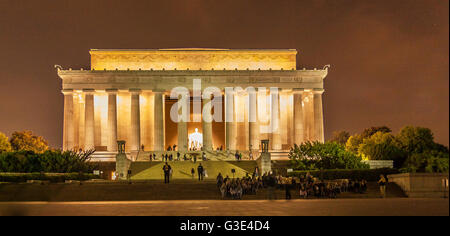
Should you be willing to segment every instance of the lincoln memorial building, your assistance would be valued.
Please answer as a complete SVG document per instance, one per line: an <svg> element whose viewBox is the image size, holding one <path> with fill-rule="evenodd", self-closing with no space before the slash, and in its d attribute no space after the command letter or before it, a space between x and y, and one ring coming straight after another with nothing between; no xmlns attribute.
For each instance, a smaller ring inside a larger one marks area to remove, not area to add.
<svg viewBox="0 0 450 236"><path fill-rule="evenodd" d="M183 154L202 150L209 154L241 152L246 157L250 152L256 157L260 148L260 140L269 140L269 149L274 159L285 157L293 145L308 141L324 141L323 110L322 106L323 82L328 72L328 65L321 69L297 69L297 51L293 49L220 49L184 48L180 49L124 50L90 49L91 63L90 69L67 69L56 65L58 75L62 80L62 92L64 96L63 150L84 150L95 149L94 159L109 160L117 153L117 140L126 140L125 152L134 160L150 153L160 153L176 145L176 150ZM183 93L173 96L174 88L185 88ZM173 120L173 112L177 115L187 119Z"/></svg>

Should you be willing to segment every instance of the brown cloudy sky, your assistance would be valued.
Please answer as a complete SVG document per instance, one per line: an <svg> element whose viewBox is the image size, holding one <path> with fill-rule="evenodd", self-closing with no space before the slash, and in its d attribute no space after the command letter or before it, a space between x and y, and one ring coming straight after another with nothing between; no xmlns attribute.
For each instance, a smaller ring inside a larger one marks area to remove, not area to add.
<svg viewBox="0 0 450 236"><path fill-rule="evenodd" d="M66 68L89 68L89 48L161 48L184 47L247 48L294 48L298 50L298 68L320 68L327 63L333 65L325 82L324 107L326 138L335 130L347 130L352 133L359 132L364 128L377 125L387 125L396 132L404 125L417 125L431 128L438 142L449 145L449 4L447 0L372 0L308 0L257 0L253 1L239 0L187 0L134 1L112 0L69 1L39 0L0 0L0 131L10 135L12 131L29 129L49 140L51 146L60 147L62 142L63 97L60 91L61 84L52 65L59 64Z"/></svg>

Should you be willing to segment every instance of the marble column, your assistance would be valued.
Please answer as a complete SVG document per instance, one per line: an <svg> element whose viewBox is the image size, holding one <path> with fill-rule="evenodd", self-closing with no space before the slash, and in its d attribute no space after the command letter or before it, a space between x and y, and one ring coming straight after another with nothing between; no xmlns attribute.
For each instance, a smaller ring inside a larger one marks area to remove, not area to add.
<svg viewBox="0 0 450 236"><path fill-rule="evenodd" d="M258 116L258 112L257 105L258 107L257 96L257 91L250 91L248 92L249 100L249 145L251 150L258 150L259 148L259 138L258 140L259 135Z"/></svg>
<svg viewBox="0 0 450 236"><path fill-rule="evenodd" d="M232 151L232 150L236 150L236 134L235 129L234 102L234 92L233 90L229 91L229 92L225 91L225 121L226 143L226 149Z"/></svg>
<svg viewBox="0 0 450 236"><path fill-rule="evenodd" d="M280 91L271 89L270 95L271 97L271 126L272 136L271 134L272 140L272 150L280 150L282 149L282 145L280 127L280 121L279 96L279 92Z"/></svg>
<svg viewBox="0 0 450 236"><path fill-rule="evenodd" d="M95 135L94 130L94 92L96 92L92 89L84 89L83 91L85 95L85 135L84 150L90 150L95 148L94 139Z"/></svg>
<svg viewBox="0 0 450 236"><path fill-rule="evenodd" d="M294 143L298 145L299 145L305 141L304 128L303 107L303 93L304 89L294 89L293 92L294 99L293 103L294 109Z"/></svg>
<svg viewBox="0 0 450 236"><path fill-rule="evenodd" d="M164 92L162 91L154 91L154 147L155 151L164 151L165 140L164 139Z"/></svg>
<svg viewBox="0 0 450 236"><path fill-rule="evenodd" d="M63 128L63 150L70 150L74 148L75 137L74 114L74 108L73 101L74 99L73 94L73 90L63 90L62 92L64 95L64 115Z"/></svg>
<svg viewBox="0 0 450 236"><path fill-rule="evenodd" d="M190 95L188 94L183 94L181 99L178 100L178 111L182 111L180 119L177 124L178 136L178 150L183 152L188 150L188 132L187 121L189 120L190 114L185 110L183 109L188 109L186 110L190 111L189 107L190 103Z"/></svg>
<svg viewBox="0 0 450 236"><path fill-rule="evenodd" d="M131 151L139 151L140 149L140 96L140 89L130 89L129 91L131 94L131 120L130 118L131 124L130 147Z"/></svg>
<svg viewBox="0 0 450 236"><path fill-rule="evenodd" d="M203 148L208 151L212 150L213 143L212 142L212 116L211 112L212 106L211 101L211 97L207 98L203 98L202 120L203 140Z"/></svg>
<svg viewBox="0 0 450 236"><path fill-rule="evenodd" d="M117 152L117 89L105 89L108 94L108 110L107 131L108 139L107 146L107 150L111 152Z"/></svg>
<svg viewBox="0 0 450 236"><path fill-rule="evenodd" d="M323 89L314 89L313 91L314 97L313 101L314 105L314 132L315 140L319 141L320 142L324 142L324 131L323 116L322 99L322 95L324 91Z"/></svg>

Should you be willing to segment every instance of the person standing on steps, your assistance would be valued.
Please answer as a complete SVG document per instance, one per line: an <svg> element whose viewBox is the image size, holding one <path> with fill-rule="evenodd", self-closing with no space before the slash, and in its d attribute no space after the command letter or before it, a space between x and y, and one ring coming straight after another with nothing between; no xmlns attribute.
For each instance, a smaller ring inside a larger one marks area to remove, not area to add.
<svg viewBox="0 0 450 236"><path fill-rule="evenodd" d="M198 179L199 181L203 180L203 173L204 175L203 170L204 170L202 164L200 163L197 169L198 175Z"/></svg>
<svg viewBox="0 0 450 236"><path fill-rule="evenodd" d="M169 183L171 170L172 170L170 165L166 162L164 166L163 165L164 177L164 183Z"/></svg>
<svg viewBox="0 0 450 236"><path fill-rule="evenodd" d="M202 160L205 161L206 161L206 155L204 151L202 154Z"/></svg>

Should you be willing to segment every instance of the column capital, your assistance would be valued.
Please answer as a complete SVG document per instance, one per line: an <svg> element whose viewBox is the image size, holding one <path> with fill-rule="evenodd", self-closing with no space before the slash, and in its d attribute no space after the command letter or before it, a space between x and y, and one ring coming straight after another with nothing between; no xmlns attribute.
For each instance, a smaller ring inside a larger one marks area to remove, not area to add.
<svg viewBox="0 0 450 236"><path fill-rule="evenodd" d="M74 90L72 89L64 89L60 91L65 95L70 95L74 93Z"/></svg>
<svg viewBox="0 0 450 236"><path fill-rule="evenodd" d="M224 94L227 94L232 95L236 94L234 87L225 87L224 90Z"/></svg>
<svg viewBox="0 0 450 236"><path fill-rule="evenodd" d="M154 93L165 93L165 90L161 89L155 89L151 91Z"/></svg>
<svg viewBox="0 0 450 236"><path fill-rule="evenodd" d="M289 88L281 88L280 91L281 89L281 93L288 93L293 91L293 89Z"/></svg>
<svg viewBox="0 0 450 236"><path fill-rule="evenodd" d="M325 90L321 88L314 88L313 91L314 94L320 94L324 93Z"/></svg>
<svg viewBox="0 0 450 236"><path fill-rule="evenodd" d="M303 88L295 88L291 90L294 92L292 93L297 94L301 94L306 90Z"/></svg>
<svg viewBox="0 0 450 236"><path fill-rule="evenodd" d="M250 94L254 94L258 93L258 88L254 88L253 90L247 90L247 93Z"/></svg>
<svg viewBox="0 0 450 236"><path fill-rule="evenodd" d="M88 95L93 94L95 93L95 89L91 89L89 88L87 89L82 89L82 92L86 94L90 94Z"/></svg>
<svg viewBox="0 0 450 236"><path fill-rule="evenodd" d="M135 94L140 94L142 90L137 88L130 88L129 91L130 93Z"/></svg>
<svg viewBox="0 0 450 236"><path fill-rule="evenodd" d="M105 89L105 92L109 94L117 94L118 93L118 89L112 88L107 88L109 89Z"/></svg>

